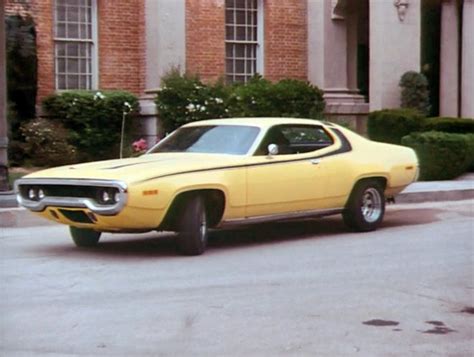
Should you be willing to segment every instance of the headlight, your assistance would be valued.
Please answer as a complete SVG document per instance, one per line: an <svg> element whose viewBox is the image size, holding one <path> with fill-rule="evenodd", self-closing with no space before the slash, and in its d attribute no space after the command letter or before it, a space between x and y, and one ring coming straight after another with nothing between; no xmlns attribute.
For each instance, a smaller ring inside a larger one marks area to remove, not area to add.
<svg viewBox="0 0 474 357"><path fill-rule="evenodd" d="M34 188L30 188L28 191L28 198L31 200L36 200L37 198L37 193L35 189Z"/></svg>
<svg viewBox="0 0 474 357"><path fill-rule="evenodd" d="M104 204L114 204L118 202L119 200L119 192L117 189L113 188L100 188L98 194L98 199L99 203Z"/></svg>
<svg viewBox="0 0 474 357"><path fill-rule="evenodd" d="M104 203L108 203L110 201L111 197L108 192L107 190L103 190L102 193L102 194L101 198Z"/></svg>
<svg viewBox="0 0 474 357"><path fill-rule="evenodd" d="M44 198L45 196L45 194L43 190L41 189L39 189L38 192L38 197L40 200Z"/></svg>

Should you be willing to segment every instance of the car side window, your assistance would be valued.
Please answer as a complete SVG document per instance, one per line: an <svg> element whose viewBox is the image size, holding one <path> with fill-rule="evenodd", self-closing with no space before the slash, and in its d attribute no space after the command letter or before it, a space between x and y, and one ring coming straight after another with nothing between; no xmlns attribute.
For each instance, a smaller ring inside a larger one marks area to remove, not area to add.
<svg viewBox="0 0 474 357"><path fill-rule="evenodd" d="M330 135L326 132L322 126L316 125L279 125L269 129L267 133L255 154L256 155L268 155L268 145L275 144L278 146L278 154L280 155L297 154L309 152L321 149L331 145L334 143Z"/></svg>

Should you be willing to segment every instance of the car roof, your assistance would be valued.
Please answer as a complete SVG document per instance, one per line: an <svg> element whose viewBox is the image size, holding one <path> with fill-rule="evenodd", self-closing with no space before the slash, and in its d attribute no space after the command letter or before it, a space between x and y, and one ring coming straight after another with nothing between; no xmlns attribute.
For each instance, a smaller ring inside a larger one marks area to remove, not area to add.
<svg viewBox="0 0 474 357"><path fill-rule="evenodd" d="M263 128L267 128L276 125L287 124L326 125L327 123L322 122L318 120L312 119L289 118L277 117L252 117L248 118L233 118L219 119L205 120L193 122L185 125L187 127L193 126L214 125L245 125L258 127Z"/></svg>

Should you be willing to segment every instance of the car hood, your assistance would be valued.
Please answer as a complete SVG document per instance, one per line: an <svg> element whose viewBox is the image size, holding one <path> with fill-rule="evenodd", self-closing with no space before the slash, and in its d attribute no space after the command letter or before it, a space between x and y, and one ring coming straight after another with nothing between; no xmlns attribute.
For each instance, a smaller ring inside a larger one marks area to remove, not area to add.
<svg viewBox="0 0 474 357"><path fill-rule="evenodd" d="M24 177L28 178L82 179L100 179L120 180L127 183L131 183L158 177L197 170L210 169L243 164L246 158L242 156L215 154L181 153L160 153L158 154L149 154L136 158L102 161L71 165L48 169L36 172Z"/></svg>

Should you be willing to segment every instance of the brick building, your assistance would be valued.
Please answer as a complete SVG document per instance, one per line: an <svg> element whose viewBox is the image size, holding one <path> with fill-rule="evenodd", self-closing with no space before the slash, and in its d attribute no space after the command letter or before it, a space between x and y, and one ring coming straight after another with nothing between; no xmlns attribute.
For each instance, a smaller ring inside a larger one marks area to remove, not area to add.
<svg viewBox="0 0 474 357"><path fill-rule="evenodd" d="M440 54L441 71L438 78L442 95L440 104L441 114L474 117L473 99L474 60L473 47L474 0L269 0L6 0L6 13L27 12L35 19L37 35L38 73L38 100L57 90L74 89L125 89L141 96L144 119L152 133L154 110L150 94L159 87L161 76L174 66L184 71L199 74L202 79L211 81L223 77L229 82L245 81L256 72L271 80L290 78L308 80L325 91L328 115L349 118L359 125L370 110L400 106L398 82L404 71L421 69L422 5L427 2L434 4L440 13L441 29L440 39L429 39L441 44ZM439 42L447 38L456 38L456 41Z"/></svg>

